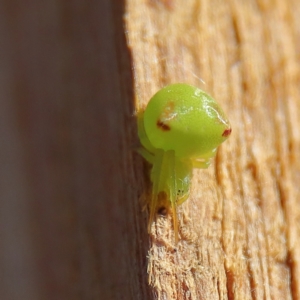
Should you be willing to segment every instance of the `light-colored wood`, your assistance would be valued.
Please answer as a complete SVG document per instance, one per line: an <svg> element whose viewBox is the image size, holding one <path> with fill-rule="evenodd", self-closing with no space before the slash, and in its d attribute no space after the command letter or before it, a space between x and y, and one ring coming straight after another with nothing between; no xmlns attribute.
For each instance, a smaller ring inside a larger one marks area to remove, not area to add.
<svg viewBox="0 0 300 300"><path fill-rule="evenodd" d="M0 4L0 135L1 139L0 156L0 299L44 299L215 299L300 299L300 193L299 189L300 97L299 93L300 5L298 0L256 1L161 0L87 1L4 0ZM180 241L176 250L171 220L159 218L153 226L148 249L147 216L141 199L149 190L148 167L134 150L138 144L134 103L135 98L136 108L142 108L157 89L169 83L182 81L196 85L213 95L228 114L233 128L233 135L220 149L213 165L207 170L195 170L192 196L180 208Z"/></svg>
<svg viewBox="0 0 300 300"><path fill-rule="evenodd" d="M262 1L156 0L127 0L125 21L128 43L132 56L137 109L142 109L153 94L164 85L176 82L183 82L196 85L213 95L227 113L233 128L232 136L220 148L213 164L208 170L198 170L194 172L193 189L191 196L180 208L180 242L175 246L171 218L159 217L152 227L148 261L149 282L157 299L241 299L300 299L300 81L300 2L293 0Z"/></svg>

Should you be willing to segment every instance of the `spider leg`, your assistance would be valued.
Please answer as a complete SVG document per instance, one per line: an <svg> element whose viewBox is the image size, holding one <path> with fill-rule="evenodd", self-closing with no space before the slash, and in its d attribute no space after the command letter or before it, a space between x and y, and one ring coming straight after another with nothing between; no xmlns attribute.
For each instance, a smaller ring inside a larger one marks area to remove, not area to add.
<svg viewBox="0 0 300 300"><path fill-rule="evenodd" d="M193 160L192 163L194 168L205 169L209 167L211 163L211 161L209 160Z"/></svg>
<svg viewBox="0 0 300 300"><path fill-rule="evenodd" d="M136 150L146 161L147 161L151 164L154 164L154 155L150 152L144 148L142 147L141 147Z"/></svg>
<svg viewBox="0 0 300 300"><path fill-rule="evenodd" d="M175 244L179 243L178 242L178 228L177 207L177 186L176 169L175 156L175 152L171 150L167 152L169 169L168 171L169 175L169 194L171 205L172 212L173 216L173 224L175 236Z"/></svg>
<svg viewBox="0 0 300 300"><path fill-rule="evenodd" d="M164 179L166 175L165 174L165 151L161 150L156 150L155 154L154 155L153 165L151 173L151 179L153 183L151 200L150 205L150 214L148 224L148 231L150 234L151 230L151 226L153 222L155 215L157 211L158 201L158 195L160 191L163 191Z"/></svg>

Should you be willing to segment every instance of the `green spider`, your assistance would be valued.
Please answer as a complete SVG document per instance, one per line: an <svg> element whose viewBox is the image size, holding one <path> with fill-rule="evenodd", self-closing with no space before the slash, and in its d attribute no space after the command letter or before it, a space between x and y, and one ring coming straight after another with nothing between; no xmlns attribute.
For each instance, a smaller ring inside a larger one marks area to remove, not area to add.
<svg viewBox="0 0 300 300"><path fill-rule="evenodd" d="M189 196L193 168L207 168L211 162L211 158L215 156L217 147L228 138L231 133L231 127L227 118L222 110L212 97L196 87L181 83L169 85L160 90L151 98L145 110L139 112L138 119L138 133L142 146L138 152L152 165L151 176L151 180L153 184L150 205L150 214L148 226L149 234L151 230L151 225L155 217L156 213L171 208L173 217L173 223L175 234L175 242L178 243L178 233L177 206L183 203Z"/></svg>

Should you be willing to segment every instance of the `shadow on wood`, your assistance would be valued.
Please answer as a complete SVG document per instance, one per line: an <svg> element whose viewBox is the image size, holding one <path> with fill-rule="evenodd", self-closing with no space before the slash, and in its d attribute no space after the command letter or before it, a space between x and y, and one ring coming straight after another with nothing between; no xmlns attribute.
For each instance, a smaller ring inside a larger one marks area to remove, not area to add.
<svg viewBox="0 0 300 300"><path fill-rule="evenodd" d="M137 144L136 120L134 114L131 57L125 42L123 21L124 3L120 1L94 1L88 4L83 0L74 3L38 1L12 3L6 0L0 11L1 63L0 89L1 93L1 146L0 150L1 164L0 214L1 246L1 274L0 293L4 299L147 299L149 295L146 274L147 239L145 215L139 198L143 192L143 161L133 151Z"/></svg>

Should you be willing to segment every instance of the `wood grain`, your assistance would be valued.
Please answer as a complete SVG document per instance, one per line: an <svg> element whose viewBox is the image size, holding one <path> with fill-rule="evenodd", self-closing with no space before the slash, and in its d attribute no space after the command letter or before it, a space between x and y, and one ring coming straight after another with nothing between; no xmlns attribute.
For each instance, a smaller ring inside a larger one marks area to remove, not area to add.
<svg viewBox="0 0 300 300"><path fill-rule="evenodd" d="M152 229L148 263L149 280L157 299L300 299L300 268L299 264L300 210L299 176L300 172L300 126L299 53L300 45L299 20L300 5L293 1L183 1L144 1L130 0L127 7L126 24L128 40L132 54L137 106L141 110L153 94L164 85L175 82L183 82L196 85L213 95L227 113L232 124L233 134L220 148L214 163L208 170L198 170L194 172L193 193L180 210L181 240L176 248L170 218L158 218Z"/></svg>
<svg viewBox="0 0 300 300"><path fill-rule="evenodd" d="M191 0L97 0L87 1L5 0L0 3L0 161L0 296L4 300L75 299L143 299L294 299L300 299L300 92L299 88L300 78L300 3L295 0L229 0L225 1ZM152 95L161 87L171 82L184 82L196 85L213 95L227 113L233 128L232 136L220 148L212 166L207 170L195 170L192 195L180 208L180 241L175 248L171 217L158 218L149 237L147 230L147 210L143 210L150 188L149 167L135 151L138 144L135 112L145 106Z"/></svg>

